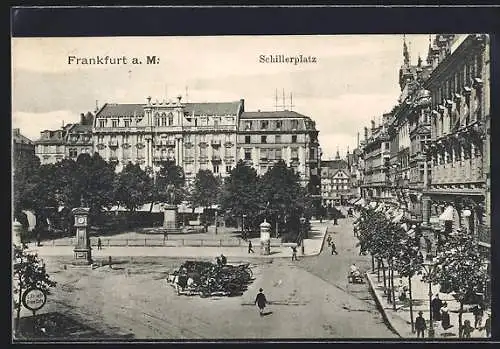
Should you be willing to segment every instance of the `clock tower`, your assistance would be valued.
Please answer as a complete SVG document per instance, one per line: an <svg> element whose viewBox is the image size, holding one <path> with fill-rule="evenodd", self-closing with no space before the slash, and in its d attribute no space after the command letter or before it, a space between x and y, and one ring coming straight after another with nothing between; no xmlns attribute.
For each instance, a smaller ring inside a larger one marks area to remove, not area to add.
<svg viewBox="0 0 500 349"><path fill-rule="evenodd" d="M88 217L90 208L79 207L72 210L75 221L74 225L76 229L76 244L74 250L74 256L75 260L74 264L83 265L88 265L92 264L91 251L90 241L87 230L88 226Z"/></svg>

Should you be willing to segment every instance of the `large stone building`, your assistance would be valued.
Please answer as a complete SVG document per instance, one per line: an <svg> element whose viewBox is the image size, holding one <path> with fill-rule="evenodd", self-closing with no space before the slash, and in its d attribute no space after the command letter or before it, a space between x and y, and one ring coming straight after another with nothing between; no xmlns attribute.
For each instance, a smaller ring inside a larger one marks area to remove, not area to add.
<svg viewBox="0 0 500 349"><path fill-rule="evenodd" d="M94 117L92 113L88 112L87 114L80 114L80 122L72 125L67 129L65 141L65 158L71 158L75 161L80 154L87 154L92 155L93 151L92 131L93 119Z"/></svg>
<svg viewBox="0 0 500 349"><path fill-rule="evenodd" d="M468 230L486 254L489 254L490 242L490 222L491 210L490 187L490 59L488 35L437 35L430 50L430 56L435 68L423 87L430 92L432 100L431 142L427 153L430 159L430 172L428 185L424 191L424 223L439 219L445 222L445 235L458 228Z"/></svg>
<svg viewBox="0 0 500 349"><path fill-rule="evenodd" d="M39 157L41 165L49 164L53 164L66 158L66 138L68 131L73 125L72 124L68 124L57 130L46 130L42 131L39 139L34 142L35 146L35 154Z"/></svg>
<svg viewBox="0 0 500 349"><path fill-rule="evenodd" d="M320 176L319 170L320 154L318 136L314 121L308 117L293 111L284 110L271 112L244 112L240 115L237 139L237 160L243 160L254 167L259 175L264 174L275 161L283 160L299 174L303 184L310 186L310 192L319 196Z"/></svg>
<svg viewBox="0 0 500 349"><path fill-rule="evenodd" d="M12 161L13 171L22 163L27 160L31 158L35 155L35 147L33 142L29 139L21 134L19 128L14 128L12 135L12 143L13 149L12 154L13 158Z"/></svg>
<svg viewBox="0 0 500 349"><path fill-rule="evenodd" d="M146 104L106 104L97 112L94 122L93 133L94 149L107 161L116 162L118 172L129 162L140 164L142 168L149 167L158 169L162 161L171 161L184 168L187 180L192 179L201 168L213 171L215 175L225 176L230 172L237 158L236 136L239 119L244 109L244 101L221 103L183 103L180 96L174 101L153 102L149 97Z"/></svg>
<svg viewBox="0 0 500 349"><path fill-rule="evenodd" d="M348 161L341 159L338 149L334 160L321 160L321 187L322 205L325 207L332 207L336 205L346 204L351 197L351 181Z"/></svg>

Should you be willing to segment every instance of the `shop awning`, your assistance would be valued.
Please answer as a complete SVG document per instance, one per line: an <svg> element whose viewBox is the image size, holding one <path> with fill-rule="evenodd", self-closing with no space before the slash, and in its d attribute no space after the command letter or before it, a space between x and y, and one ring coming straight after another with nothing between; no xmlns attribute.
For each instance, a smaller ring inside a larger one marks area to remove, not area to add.
<svg viewBox="0 0 500 349"><path fill-rule="evenodd" d="M446 207L442 214L439 216L439 220L442 221L453 221L453 213L454 209L453 206L450 206Z"/></svg>
<svg viewBox="0 0 500 349"><path fill-rule="evenodd" d="M365 202L364 198L361 198L354 203L355 205L364 206L366 204L366 200Z"/></svg>
<svg viewBox="0 0 500 349"><path fill-rule="evenodd" d="M404 212L399 212L394 218L392 221L392 223L396 223L400 222L404 215Z"/></svg>

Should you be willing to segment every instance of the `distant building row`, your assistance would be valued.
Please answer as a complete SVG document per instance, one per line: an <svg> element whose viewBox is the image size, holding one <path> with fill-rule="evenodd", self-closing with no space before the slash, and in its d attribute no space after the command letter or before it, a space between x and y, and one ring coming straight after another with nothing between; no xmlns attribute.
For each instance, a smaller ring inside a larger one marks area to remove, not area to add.
<svg viewBox="0 0 500 349"><path fill-rule="evenodd" d="M409 218L429 228L440 221L446 223L446 234L456 229L466 229L478 242L479 246L489 253L491 204L490 189L490 68L489 36L485 35L436 35L434 40L429 42L429 51L425 66L420 59L416 66L410 64L409 53L405 42L403 47L404 62L401 68L399 81L401 92L399 103L390 113L384 114L382 123L377 126L373 121L370 129L365 127L364 138L360 143L361 157L357 160L358 167L362 169L362 179L359 188L363 197L372 199L399 203L408 209Z"/></svg>
<svg viewBox="0 0 500 349"><path fill-rule="evenodd" d="M90 113L82 114L80 123L66 126L59 130L41 132L41 138L35 142L37 155L41 160L41 164L53 163L64 158L76 159L79 154L98 152L105 160L116 163L116 168L119 172L128 162L140 164L142 168L148 167L157 168L162 161L171 161L184 168L187 180L192 179L200 169L208 169L223 177L227 176L238 161L242 160L255 168L259 174L263 174L276 161L282 159L299 173L304 184L309 184L313 191L319 189L319 170L320 152L317 131L313 120L296 112L287 110L272 112L245 112L243 99L237 102L221 103L183 103L180 96L174 101L153 102L149 97L146 104L104 104L94 115Z"/></svg>

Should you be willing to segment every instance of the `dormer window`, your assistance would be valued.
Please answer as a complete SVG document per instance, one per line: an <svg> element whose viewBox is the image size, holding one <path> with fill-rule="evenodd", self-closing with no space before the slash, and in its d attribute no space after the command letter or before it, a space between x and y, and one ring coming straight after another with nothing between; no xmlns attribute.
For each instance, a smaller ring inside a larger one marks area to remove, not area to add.
<svg viewBox="0 0 500 349"><path fill-rule="evenodd" d="M261 121L261 129L264 130L268 128L268 121L264 120L266 121Z"/></svg>
<svg viewBox="0 0 500 349"><path fill-rule="evenodd" d="M119 120L118 119L114 119L113 121L112 119L112 127L116 128L116 126L117 128L119 124Z"/></svg>
<svg viewBox="0 0 500 349"><path fill-rule="evenodd" d="M106 126L106 119L100 119L99 122L99 127L103 127L102 128Z"/></svg>
<svg viewBox="0 0 500 349"><path fill-rule="evenodd" d="M130 127L130 120L124 120L124 127Z"/></svg>
<svg viewBox="0 0 500 349"><path fill-rule="evenodd" d="M245 130L250 130L252 127L252 121L246 121L245 124Z"/></svg>
<svg viewBox="0 0 500 349"><path fill-rule="evenodd" d="M282 122L280 121L276 121L276 129L279 130L280 130L282 126Z"/></svg>
<svg viewBox="0 0 500 349"><path fill-rule="evenodd" d="M292 129L297 129L298 127L298 120L293 120L291 121Z"/></svg>

